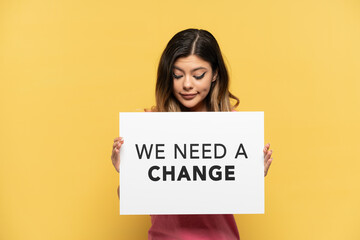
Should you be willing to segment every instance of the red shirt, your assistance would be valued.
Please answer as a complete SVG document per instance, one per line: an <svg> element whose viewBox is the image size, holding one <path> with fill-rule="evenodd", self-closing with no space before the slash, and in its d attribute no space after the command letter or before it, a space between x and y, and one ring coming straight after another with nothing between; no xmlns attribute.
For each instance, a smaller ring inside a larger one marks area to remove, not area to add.
<svg viewBox="0 0 360 240"><path fill-rule="evenodd" d="M148 233L148 240L187 240L191 239L204 240L239 240L240 238L234 216L230 214L210 214L206 215L151 215L151 219L152 225Z"/></svg>

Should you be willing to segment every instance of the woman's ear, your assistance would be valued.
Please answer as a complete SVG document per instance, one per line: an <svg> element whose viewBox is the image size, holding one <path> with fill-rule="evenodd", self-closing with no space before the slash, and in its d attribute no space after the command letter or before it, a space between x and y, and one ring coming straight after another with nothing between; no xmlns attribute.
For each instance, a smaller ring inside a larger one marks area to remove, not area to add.
<svg viewBox="0 0 360 240"><path fill-rule="evenodd" d="M215 82L217 78L218 74L218 70L217 69L214 75L213 74L212 82Z"/></svg>

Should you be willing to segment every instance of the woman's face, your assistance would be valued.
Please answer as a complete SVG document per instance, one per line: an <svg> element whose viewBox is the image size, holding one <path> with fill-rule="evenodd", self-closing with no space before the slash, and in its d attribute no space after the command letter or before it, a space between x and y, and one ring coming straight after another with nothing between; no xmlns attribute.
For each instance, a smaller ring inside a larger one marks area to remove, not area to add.
<svg viewBox="0 0 360 240"><path fill-rule="evenodd" d="M213 74L212 69L210 63L200 58L195 55L190 55L190 56L177 59L174 64L173 73L173 93L176 98L187 110L192 111L207 111L206 106L205 99L209 92L212 83L216 78L216 74Z"/></svg>

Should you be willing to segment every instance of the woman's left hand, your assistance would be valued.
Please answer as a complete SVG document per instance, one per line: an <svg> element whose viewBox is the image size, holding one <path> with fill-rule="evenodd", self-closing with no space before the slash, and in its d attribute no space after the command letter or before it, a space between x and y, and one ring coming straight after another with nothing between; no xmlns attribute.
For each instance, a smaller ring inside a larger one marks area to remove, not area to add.
<svg viewBox="0 0 360 240"><path fill-rule="evenodd" d="M273 158L271 158L272 152L272 150L269 150L270 146L270 143L269 143L267 144L266 144L263 151L264 153L264 178L267 175L269 168L273 160Z"/></svg>

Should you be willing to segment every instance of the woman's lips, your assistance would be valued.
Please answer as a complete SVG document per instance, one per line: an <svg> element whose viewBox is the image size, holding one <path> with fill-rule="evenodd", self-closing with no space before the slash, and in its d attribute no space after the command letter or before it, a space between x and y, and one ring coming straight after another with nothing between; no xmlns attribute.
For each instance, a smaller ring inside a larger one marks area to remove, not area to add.
<svg viewBox="0 0 360 240"><path fill-rule="evenodd" d="M196 97L197 93L189 94L184 94L180 93L180 94L184 99L189 100L190 100Z"/></svg>

